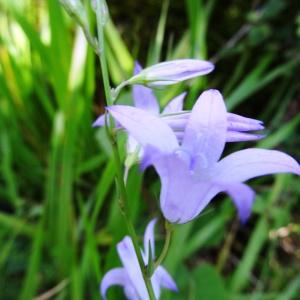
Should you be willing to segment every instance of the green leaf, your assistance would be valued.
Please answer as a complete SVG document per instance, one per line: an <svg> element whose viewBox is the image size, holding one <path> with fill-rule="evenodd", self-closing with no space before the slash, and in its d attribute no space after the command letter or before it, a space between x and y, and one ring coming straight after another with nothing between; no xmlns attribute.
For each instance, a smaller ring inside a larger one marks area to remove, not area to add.
<svg viewBox="0 0 300 300"><path fill-rule="evenodd" d="M193 273L193 280L192 289L193 291L191 299L196 300L200 299L207 300L229 300L229 296L225 288L225 285L223 279L213 266L206 263L198 267Z"/></svg>

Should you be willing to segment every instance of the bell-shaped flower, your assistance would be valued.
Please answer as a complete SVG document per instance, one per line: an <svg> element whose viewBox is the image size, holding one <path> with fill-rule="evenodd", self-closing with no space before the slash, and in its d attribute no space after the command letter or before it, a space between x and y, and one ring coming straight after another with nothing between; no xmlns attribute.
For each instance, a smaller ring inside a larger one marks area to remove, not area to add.
<svg viewBox="0 0 300 300"><path fill-rule="evenodd" d="M107 272L103 278L100 287L101 296L106 300L106 292L109 287L113 285L119 285L123 287L125 295L128 300L148 300L149 298L148 294L139 265L131 238L127 236L117 244L117 252L124 267L115 268ZM177 291L177 287L176 284L169 274L162 266L158 266L152 276L151 281L156 299L160 299L160 288L166 288L173 291ZM142 251L144 262L146 265L148 262L149 257L155 258L155 245L154 230L156 219L154 219L147 226L144 237L144 251ZM151 250L152 256L148 255Z"/></svg>
<svg viewBox="0 0 300 300"><path fill-rule="evenodd" d="M133 98L134 106L160 117L162 121L166 123L171 127L179 141L181 143L186 125L191 113L183 110L183 103L186 93L183 93L177 96L169 102L167 106L160 112L159 102L151 89L141 85L133 85ZM264 136L260 134L250 133L248 131L258 131L264 129L263 123L261 121L230 113L227 113L226 117L227 121L226 142L231 142L252 141L260 139ZM143 150L138 142L129 134L128 138L127 149L128 156L137 154L137 158L141 159L143 155ZM93 124L94 127L105 125L105 116L101 115ZM134 70L135 75L139 74L143 71L141 66L136 62Z"/></svg>
<svg viewBox="0 0 300 300"><path fill-rule="evenodd" d="M144 148L146 153L144 166L153 165L160 177L161 181L160 207L166 219L174 223L184 223L192 220L201 212L218 193L225 192L231 197L238 210L240 219L244 222L249 217L255 194L251 188L243 183L249 179L264 175L279 173L292 173L300 175L300 168L298 163L291 157L285 153L273 150L257 149L249 149L238 151L220 160L227 137L227 117L226 108L221 94L216 90L209 90L202 93L194 107L186 124L181 145L170 127L160 119L142 110L128 106L114 106L107 108L110 113Z"/></svg>

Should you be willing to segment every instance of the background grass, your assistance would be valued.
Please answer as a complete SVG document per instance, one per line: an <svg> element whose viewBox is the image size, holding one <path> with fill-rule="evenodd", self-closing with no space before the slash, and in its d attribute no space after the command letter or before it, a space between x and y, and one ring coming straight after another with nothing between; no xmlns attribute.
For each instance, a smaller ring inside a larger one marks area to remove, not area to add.
<svg viewBox="0 0 300 300"><path fill-rule="evenodd" d="M91 128L92 121L103 111L103 91L98 62L79 28L65 13L57 0L0 0L0 260L0 299L99 299L98 287L102 276L108 269L120 265L114 245L127 233L118 209L114 184L114 166L108 141L103 130ZM107 50L112 83L117 84L131 75L134 60L138 59L145 65L168 59L187 57L210 59L216 63L216 71L211 75L156 93L162 106L182 90L189 91L186 108L191 107L199 93L206 88L215 87L223 92L229 109L248 116L264 120L267 127L267 137L258 146L283 150L300 160L299 112L300 100L299 68L300 12L298 1L230 1L226 4L218 0L154 1L112 1L108 3L111 13L111 19L106 27ZM287 174L255 180L250 184L258 191L253 216L246 225L241 226L236 218L236 213L230 201L220 195L196 221L177 227L165 265L179 284L179 294L164 293L162 299L298 300L300 292L300 268L299 178ZM159 185L155 173L151 169L142 176L136 167L129 175L130 210L137 230L141 235L149 219L158 214ZM120 289L114 288L109 291L110 299L122 299ZM131 103L131 90L125 90L121 98L122 103ZM254 144L230 144L225 151L231 151ZM96 24L88 1L84 1L90 15L91 29ZM163 241L162 226L157 229L158 249ZM125 143L121 137L120 148Z"/></svg>

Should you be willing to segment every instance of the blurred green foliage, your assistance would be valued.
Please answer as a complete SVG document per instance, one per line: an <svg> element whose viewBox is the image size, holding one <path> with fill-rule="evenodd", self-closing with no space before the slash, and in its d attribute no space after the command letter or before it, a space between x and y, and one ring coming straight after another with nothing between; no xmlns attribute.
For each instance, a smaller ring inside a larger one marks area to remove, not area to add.
<svg viewBox="0 0 300 300"><path fill-rule="evenodd" d="M63 10L57 0L0 0L0 239L1 299L99 299L98 286L104 272L120 263L114 246L126 233L117 205L114 183L114 165L105 132L91 127L93 120L103 111L104 99L98 63L92 50L88 47L82 32ZM186 107L189 108L204 88L215 87L224 92L229 109L256 118L263 119L268 129L267 137L257 145L268 148L280 148L300 159L299 113L300 103L299 65L300 35L300 9L298 1L271 0L267 1L230 1L226 4L216 0L156 1L120 1L108 1L112 19L106 26L107 50L112 83L117 84L131 75L134 59L140 59L144 65L167 59L190 57L210 59L216 63L216 71L210 76L196 80L190 85L181 85L156 92L163 106L171 97L183 90L189 91ZM252 181L258 192L253 215L248 224L241 226L231 203L219 196L197 220L177 227L165 265L177 280L180 290L177 295L166 292L161 299L298 300L300 292L299 268L300 264L299 189L298 178L286 175ZM159 183L151 169L142 177L136 167L129 175L130 210L138 232L142 233L151 216L157 215L158 207ZM110 299L120 299L120 289L114 288L109 291ZM91 28L96 24L88 1L84 1L90 16ZM131 103L130 90L122 94L121 101ZM160 246L163 241L163 230L159 228L157 241ZM227 146L230 151L252 144ZM120 149L124 144L124 137L120 142Z"/></svg>

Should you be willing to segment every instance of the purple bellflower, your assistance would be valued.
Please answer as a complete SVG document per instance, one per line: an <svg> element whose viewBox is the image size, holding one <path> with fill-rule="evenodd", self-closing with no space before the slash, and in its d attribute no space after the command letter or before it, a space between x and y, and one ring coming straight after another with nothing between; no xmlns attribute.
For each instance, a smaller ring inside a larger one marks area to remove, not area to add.
<svg viewBox="0 0 300 300"><path fill-rule="evenodd" d="M114 106L107 108L110 113L144 148L145 154L144 167L153 164L161 180L160 206L165 218L172 223L185 223L197 217L200 213L218 193L225 192L231 197L237 208L241 221L245 222L250 215L255 193L250 187L243 183L249 179L264 175L278 173L292 173L300 175L300 168L298 163L290 156L282 152L255 148L238 151L220 160L225 145L227 132L227 117L226 108L221 94L216 90L209 90L202 93L194 107L186 124L181 144L179 143L177 137L168 125L159 118L140 109L128 106Z"/></svg>
<svg viewBox="0 0 300 300"><path fill-rule="evenodd" d="M185 128L191 112L183 110L183 103L186 93L183 93L171 100L160 114L160 110L159 103L151 89L141 85L133 85L133 96L134 106L153 114L153 115L158 116L171 127L179 141L181 143L184 133ZM226 117L227 119L227 125L226 142L254 141L262 138L264 136L260 134L249 133L249 131L258 131L264 129L263 123L261 121L230 113L227 113ZM132 135L128 135L127 151L128 155L137 153L137 158L141 159L143 155L143 150L138 142L134 139ZM105 116L101 115L93 124L94 127L105 125ZM134 75L140 74L143 71L141 66L136 62L134 70Z"/></svg>
<svg viewBox="0 0 300 300"><path fill-rule="evenodd" d="M136 74L127 81L127 84L140 84L145 85L151 87L158 87L175 84L186 80L210 73L214 70L214 65L210 62L202 60L194 59L179 59L175 60L163 62L153 65L142 70L137 74Z"/></svg>
<svg viewBox="0 0 300 300"><path fill-rule="evenodd" d="M126 236L122 241L118 243L117 248L118 254L122 262L123 266L122 268L115 268L107 272L103 278L100 287L101 296L106 300L106 292L109 287L113 285L119 285L123 287L127 300L148 300L149 298L148 294L134 249L132 241L130 237ZM152 276L151 281L156 298L159 299L160 295L160 289L161 287L176 291L178 290L176 284L167 271L161 266L159 266ZM154 219L147 226L144 237L144 251L142 253L145 264L147 264L150 248L152 253L152 257L155 258L155 247L154 230L156 219Z"/></svg>

